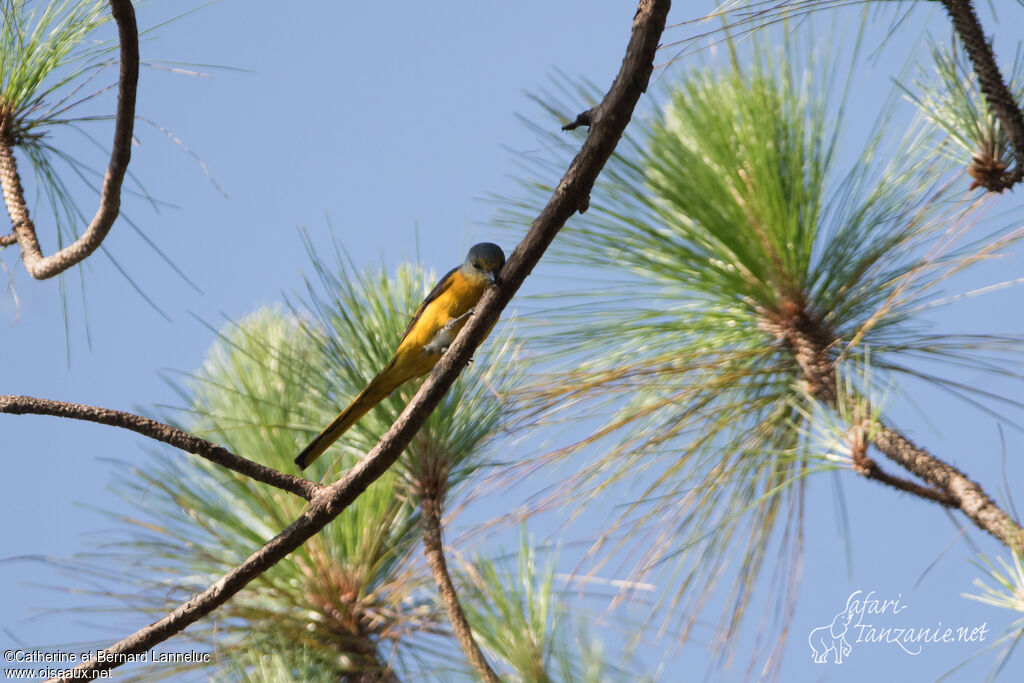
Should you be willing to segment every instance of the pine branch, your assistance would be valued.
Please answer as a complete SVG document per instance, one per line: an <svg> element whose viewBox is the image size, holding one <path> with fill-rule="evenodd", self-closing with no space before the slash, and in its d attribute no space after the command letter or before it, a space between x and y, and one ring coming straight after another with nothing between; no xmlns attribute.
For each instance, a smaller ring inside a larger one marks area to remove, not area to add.
<svg viewBox="0 0 1024 683"><path fill-rule="evenodd" d="M1011 549L1024 550L1024 530L1004 511L993 502L979 485L958 469L912 443L909 439L893 428L880 423L872 439L872 444L892 461L934 487L930 489L886 474L876 468L860 467L857 472L867 477L896 487L925 499L957 507L980 528L997 538ZM828 346L824 341L830 337L821 324L800 310L790 320L777 323L776 335L785 342L792 351L812 395L830 407L835 407L838 401L835 365L828 352Z"/></svg>
<svg viewBox="0 0 1024 683"><path fill-rule="evenodd" d="M990 44L985 37L983 29L974 10L971 0L941 0L951 18L954 27L963 43L977 75L980 87L985 96L990 108L999 120L1007 139L1013 148L1015 156L1015 166L1011 172L986 178L985 187L991 191L1000 192L1010 188L1024 178L1024 115L1005 82L997 64Z"/></svg>
<svg viewBox="0 0 1024 683"><path fill-rule="evenodd" d="M324 488L315 482L293 475L280 472L238 455L198 437L166 424L130 413L87 405L16 395L0 395L0 413L23 415L28 414L47 415L87 421L126 429L199 456L253 479L310 500Z"/></svg>
<svg viewBox="0 0 1024 683"><path fill-rule="evenodd" d="M921 498L934 501L946 507L955 508L959 507L957 500L948 492L942 489L924 486L908 479L891 475L883 470L874 459L867 455L867 444L865 435L871 424L855 425L855 435L851 449L853 467L856 472L869 479L874 480L902 491L910 493Z"/></svg>
<svg viewBox="0 0 1024 683"><path fill-rule="evenodd" d="M441 499L436 491L420 495L420 504L422 515L424 553L440 594L452 628L461 647L468 660L483 680L489 683L500 683L500 679L490 666L473 636L472 630L458 599L457 593L449 572L443 549Z"/></svg>
<svg viewBox="0 0 1024 683"><path fill-rule="evenodd" d="M139 66L138 32L132 0L110 0L112 14L117 24L120 44L120 72L114 137L110 159L101 190L99 208L89 225L77 240L48 256L43 256L38 240L35 226L28 211L13 149L12 112L0 111L0 183L13 228L13 234L21 248L23 264L31 276L40 280L53 277L85 259L99 247L109 232L119 213L121 186L129 164L133 131ZM14 241L5 235L0 241L0 246L10 245Z"/></svg>
<svg viewBox="0 0 1024 683"><path fill-rule="evenodd" d="M949 493L959 509L980 528L994 536L1011 549L1020 552L1024 551L1024 530L984 492L980 485L974 482L958 469L942 461L924 449L917 446L898 431L883 425L873 440L875 447L890 459L930 484Z"/></svg>
<svg viewBox="0 0 1024 683"><path fill-rule="evenodd" d="M472 357L475 350L564 224L576 211L586 207L594 182L613 152L652 73L654 57L666 20L671 0L641 0L633 22L632 35L620 70L600 105L595 108L588 136L549 200L511 256L501 274L502 285L489 289L476 308L476 312L380 442L352 469L313 498L305 512L289 526L212 585L159 620L104 649L104 661L90 660L76 667L74 676L92 675L115 667L120 656L145 652L209 614L244 588L247 584L296 549L333 520L394 463ZM71 682L74 678L50 679Z"/></svg>

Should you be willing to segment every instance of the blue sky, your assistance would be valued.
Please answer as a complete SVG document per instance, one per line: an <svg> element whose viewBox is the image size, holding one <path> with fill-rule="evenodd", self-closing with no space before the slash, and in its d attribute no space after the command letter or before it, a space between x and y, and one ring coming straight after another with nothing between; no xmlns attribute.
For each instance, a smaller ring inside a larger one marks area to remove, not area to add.
<svg viewBox="0 0 1024 683"><path fill-rule="evenodd" d="M495 209L481 198L514 192L515 157L538 144L516 114L538 115L526 92L545 86L556 70L606 86L618 68L636 6L628 2L410 3L303 3L221 0L159 29L142 43L142 58L231 67L186 67L206 74L190 77L165 68L143 68L137 113L167 130L202 159L226 195L216 190L193 157L158 128L140 121L131 169L155 197L170 204L155 212L141 198L126 197L125 211L199 289L184 282L126 224L118 223L104 245L170 321L143 300L102 253L84 266L86 313L78 273L68 276L68 332L60 303L58 281L36 282L26 276L12 248L0 253L17 295L0 294L0 344L5 352L2 391L144 412L180 403L163 376L199 367L218 327L300 288L308 265L297 230L304 226L320 249L332 245L327 219L357 265L393 265L417 257L440 273L462 259L466 245L485 237L512 249L508 236L487 224ZM970 545L957 528L967 521L844 472L838 476L850 518L846 529L838 519L834 477L820 476L809 488L803 577L781 681L933 680L979 650L976 646L934 645L915 657L891 645L859 643L842 665L812 663L806 641L812 629L829 623L856 590L904 603L903 626L989 625L989 643L1015 616L962 599L979 571L968 563L977 549L995 556L1002 547L973 530ZM45 417L0 416L6 474L0 487L4 534L0 557L65 558L103 543L116 523L98 510L124 511L124 504L106 487L112 476L153 449L143 438L109 428ZM1020 435L978 412L923 386L907 386L891 403L893 419L924 445L968 471L1002 502L1006 482L1021 481ZM120 637L139 625L104 615L47 611L93 602L44 587L69 581L44 562L10 559L0 562L0 648ZM949 37L937 6L917 10L879 57L858 67L848 116L853 141L867 134L909 46L920 46L928 24L940 41ZM936 325L977 332L1023 332L1019 289L1011 288L936 313ZM637 664L665 680L704 680L709 657L700 643L649 642ZM1021 260L1014 254L949 283L952 292L1021 276ZM733 667L708 674L707 681L741 680L756 642L758 615L741 635ZM1008 63L1021 10L1007 7L997 26L1001 60ZM1021 397L1019 382L963 373L963 381ZM140 27L151 27L180 10L166 2L139 9ZM546 291L561 273L543 263L523 293ZM980 680L993 658L983 655L948 680ZM695 18L710 3L677 3L669 24ZM880 14L866 36L873 49L890 26L893 13ZM1020 198L1009 195L991 211L1010 221ZM688 29L670 25L663 42L681 39ZM67 149L88 150L90 145L70 134ZM43 234L50 223L39 208L35 220ZM108 145L109 129L98 125L94 134ZM532 531L542 537L555 530L540 525ZM94 196L83 190L84 205L94 207Z"/></svg>

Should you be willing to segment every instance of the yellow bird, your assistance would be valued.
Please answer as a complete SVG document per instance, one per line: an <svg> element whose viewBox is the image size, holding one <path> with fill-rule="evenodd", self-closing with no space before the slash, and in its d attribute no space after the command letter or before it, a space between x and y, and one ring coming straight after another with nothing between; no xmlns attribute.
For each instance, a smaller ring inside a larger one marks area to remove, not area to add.
<svg viewBox="0 0 1024 683"><path fill-rule="evenodd" d="M319 457L357 421L401 385L413 377L424 375L431 370L460 331L488 286L498 282L498 276L505 262L505 255L498 245L491 243L480 243L471 247L463 264L447 273L437 284L418 308L407 328L392 359L337 417L296 457L295 463L303 470Z"/></svg>

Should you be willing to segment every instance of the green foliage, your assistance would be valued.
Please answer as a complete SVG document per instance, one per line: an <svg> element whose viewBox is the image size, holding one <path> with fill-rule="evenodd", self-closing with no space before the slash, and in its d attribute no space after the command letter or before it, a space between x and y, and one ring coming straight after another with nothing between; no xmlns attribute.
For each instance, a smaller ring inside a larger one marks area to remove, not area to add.
<svg viewBox="0 0 1024 683"><path fill-rule="evenodd" d="M309 382L307 395L299 400L313 405L343 407L389 361L413 314L437 277L410 266L400 267L391 279L384 271L368 272L354 278L340 253L332 266L314 254L311 245L307 244L314 270L312 279L307 279L306 305L293 308L297 315L314 314L316 323L306 327L323 349L325 381ZM430 456L442 455L451 468L449 484L455 488L480 466L490 440L504 429L510 390L522 374L510 332L497 332L477 352L475 360L448 394L403 454L401 476L409 482L419 476L418 466ZM372 448L418 389L419 382L411 382L398 390L355 424L338 444L314 464L313 473L336 473L333 454L344 450L358 456ZM313 438L322 424L313 422L308 437Z"/></svg>
<svg viewBox="0 0 1024 683"><path fill-rule="evenodd" d="M729 66L688 71L669 89L664 107L632 125L597 184L588 213L572 219L553 247L562 264L588 266L575 280L597 279L601 285L557 293L531 339L549 357L563 358L566 369L553 369L525 393L523 410L540 423L553 424L567 417L582 420L591 435L554 452L553 457L594 454L558 492L572 490L596 506L613 490L629 495L590 552L596 566L628 553L637 580L660 576L675 586L662 603L682 614L681 636L686 638L720 581L732 579L716 644L726 645L741 621L763 569L778 554L778 589L791 600L800 546L803 480L809 473L836 466L835 460L809 448L808 403L792 333L811 334L831 360L866 361L867 348L883 381L899 372L954 386L913 366L915 355L984 367L972 351L987 344L998 350L1010 340L980 336L926 335L920 316L942 279L1006 243L987 234L982 245L962 244L971 208L954 204L948 160L928 154L921 125L911 125L902 141L873 136L849 170L838 169L837 145L843 119L843 96L825 75L830 71L821 54L801 51L795 40L782 56L756 42L743 61L731 45ZM517 229L535 214L550 186L526 180L527 199L507 202L503 222ZM566 162L560 151L573 149L552 136L546 152L523 162L533 178ZM564 87L576 103L564 107L555 95L537 99L562 122L593 89Z"/></svg>
<svg viewBox="0 0 1024 683"><path fill-rule="evenodd" d="M320 534L254 581L243 593L219 610L215 621L189 631L192 637L216 649L221 662L258 679L267 668L297 671L312 667L328 677L403 665L407 657L426 658L430 651L421 636L446 630L427 575L415 561L419 513L409 493L413 471L405 468L428 448L450 454L454 488L480 465L490 439L501 430L504 395L515 373L508 334L498 334L459 381L408 450L404 463L385 474ZM229 449L283 471L292 471L294 455L368 380L393 351L412 312L427 290L427 278L420 269L403 265L392 280L383 271L356 276L313 259L323 289L309 285L310 304L291 313L263 308L240 322L227 325L200 370L178 387L190 410L184 427ZM144 509L126 551L133 562L163 577L156 588L142 592L146 606L156 612L206 586L293 521L306 505L301 499L226 471L199 458L175 456L159 458L118 483L118 492ZM416 387L406 387L361 421L314 466L313 473L331 478L353 465L388 427Z"/></svg>
<svg viewBox="0 0 1024 683"><path fill-rule="evenodd" d="M317 650L295 645L278 638L254 638L223 664L231 680L241 683L260 683L294 681L301 681L305 683L337 683L341 674L333 661L324 658L324 653Z"/></svg>
<svg viewBox="0 0 1024 683"><path fill-rule="evenodd" d="M524 536L517 557L517 566L514 570L483 558L476 558L471 569L463 578L463 592L469 606L467 616L478 638L485 646L488 652L504 661L516 675L516 680L543 682L553 681L550 669L558 669L558 660L553 654L564 646L566 613L553 588L555 565L551 558L543 570L537 572L535 552L527 544Z"/></svg>
<svg viewBox="0 0 1024 683"><path fill-rule="evenodd" d="M870 354L866 353L855 359L847 359L837 364L836 369L837 396L833 405L826 405L803 387L799 387L804 400L800 409L801 421L797 426L811 451L828 461L852 469L854 451L871 443L878 429L878 420L888 403L890 387L878 387L870 363Z"/></svg>
<svg viewBox="0 0 1024 683"><path fill-rule="evenodd" d="M998 566L986 557L982 557L983 564L979 566L987 575L994 585L990 585L985 581L979 578L974 580L974 585L982 592L978 594L964 594L965 597L990 605L1019 612L1024 613L1024 560L1019 552L1014 552L1012 565L1003 558L997 558Z"/></svg>
<svg viewBox="0 0 1024 683"><path fill-rule="evenodd" d="M989 174L1000 174L1013 164L1014 154L1001 123L989 107L987 100L980 90L977 77L963 53L962 45L957 40L951 50L932 43L931 52L934 69L922 69L912 88L904 88L908 98L918 106L922 114L944 134L938 151L963 164L970 160L969 172L979 186ZM1019 51L1008 78L1008 87L1017 102L1024 101L1024 59Z"/></svg>
<svg viewBox="0 0 1024 683"><path fill-rule="evenodd" d="M551 683L555 681L641 681L640 677L612 667L605 662L599 645L573 633L565 597L556 584L557 553L548 553L545 564L540 566L537 550L529 543L525 530L521 535L517 554L496 559L477 556L460 573L460 595L476 638L492 661L504 663L506 670L501 679L529 683Z"/></svg>
<svg viewBox="0 0 1024 683"><path fill-rule="evenodd" d="M417 538L415 509L395 494L396 475L388 474L370 489L336 521L285 560L257 578L244 593L220 610L216 620L190 634L208 647L214 643L221 658L251 657L252 643L277 643L270 637L282 638L332 664L334 675L380 666L376 648L394 642L409 622L435 622L438 616L430 600L419 592L425 584L407 564ZM144 593L156 612L205 587L293 521L306 506L301 499L226 471L200 458L175 456L155 459L150 466L119 483L118 491L130 501L143 501L145 516L138 521L129 550L141 565L163 577L158 591ZM325 420L330 407L301 412L308 385L317 379L324 360L314 337L304 334L298 320L278 310L263 309L225 330L200 371L182 389L191 405L190 429L266 465L287 471L304 438L291 423Z"/></svg>
<svg viewBox="0 0 1024 683"><path fill-rule="evenodd" d="M33 129L56 121L56 107L44 112L45 99L63 87L104 64L110 48L85 44L92 34L110 19L106 0L57 0L45 4L28 0L1 0L0 5L3 21L0 31L0 103L16 116L15 135L30 136Z"/></svg>
<svg viewBox="0 0 1024 683"><path fill-rule="evenodd" d="M80 125L97 117L74 114L76 109L108 90L110 86L83 92L101 71L116 63L115 44L94 39L97 30L112 19L105 0L54 0L50 2L27 0L0 0L3 21L0 30L0 124L5 142L19 149L35 171L37 186L53 214L57 227L58 246L63 246L65 240L73 240L84 217L73 197L66 179L59 171L59 164L66 164L70 172L91 186L103 176L81 160L67 153L52 141L50 134L59 128L71 128L92 139Z"/></svg>
<svg viewBox="0 0 1024 683"><path fill-rule="evenodd" d="M995 564L987 557L981 556L978 568L982 570L988 579L976 578L973 583L980 592L976 594L963 594L963 597L999 608L1007 609L1024 614L1024 560L1020 552L1012 551L1012 563L999 556ZM997 674L1001 672L1011 655L1024 638L1024 617L1021 617L1005 629L986 650L1002 647L987 680L995 680Z"/></svg>

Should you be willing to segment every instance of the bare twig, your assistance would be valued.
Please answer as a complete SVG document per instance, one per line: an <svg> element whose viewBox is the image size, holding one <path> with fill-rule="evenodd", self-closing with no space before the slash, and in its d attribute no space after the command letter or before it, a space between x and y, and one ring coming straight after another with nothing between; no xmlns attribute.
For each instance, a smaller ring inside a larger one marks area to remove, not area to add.
<svg viewBox="0 0 1024 683"><path fill-rule="evenodd" d="M112 14L117 24L120 44L120 72L114 137L110 159L101 190L99 207L90 224L75 242L48 256L43 256L38 240L35 227L28 210L16 163L7 117L0 117L0 165L0 177L4 198L26 269L32 277L42 280L55 276L86 258L98 248L108 233L119 213L121 186L130 160L131 144L134 123L139 61L137 24L131 0L110 0Z"/></svg>
<svg viewBox="0 0 1024 683"><path fill-rule="evenodd" d="M645 90L653 68L653 60L670 5L670 0L640 0L631 37L621 68L606 96L597 108L586 140L528 233L513 252L501 274L502 285L489 289L476 308L476 312L381 441L339 480L316 495L298 519L211 586L154 623L107 647L102 661L92 659L76 667L76 675L112 669L129 654L145 652L210 613L240 591L245 585L305 542L337 516L392 465L464 368L471 356L567 219L578 209L587 205L590 191L622 135L639 98ZM72 681L66 678L50 680Z"/></svg>
<svg viewBox="0 0 1024 683"><path fill-rule="evenodd" d="M441 497L436 490L421 496L420 503L422 517L424 553L438 589L454 633L466 657L482 679L490 683L500 683L500 679L490 666L475 640L470 626L458 599L456 590L448 569L443 549Z"/></svg>
<svg viewBox="0 0 1024 683"><path fill-rule="evenodd" d="M294 475L283 473L240 456L198 437L163 423L130 413L92 406L17 395L0 395L0 413L49 415L93 422L126 429L199 456L253 479L310 500L324 488L319 484Z"/></svg>
<svg viewBox="0 0 1024 683"><path fill-rule="evenodd" d="M941 0L951 18L954 27L963 43L977 75L980 87L992 111L999 120L1007 139L1013 148L1015 156L1015 166L1010 173L986 175L985 187L991 191L1000 192L1013 186L1024 178L1024 116L1003 78L970 0Z"/></svg>

